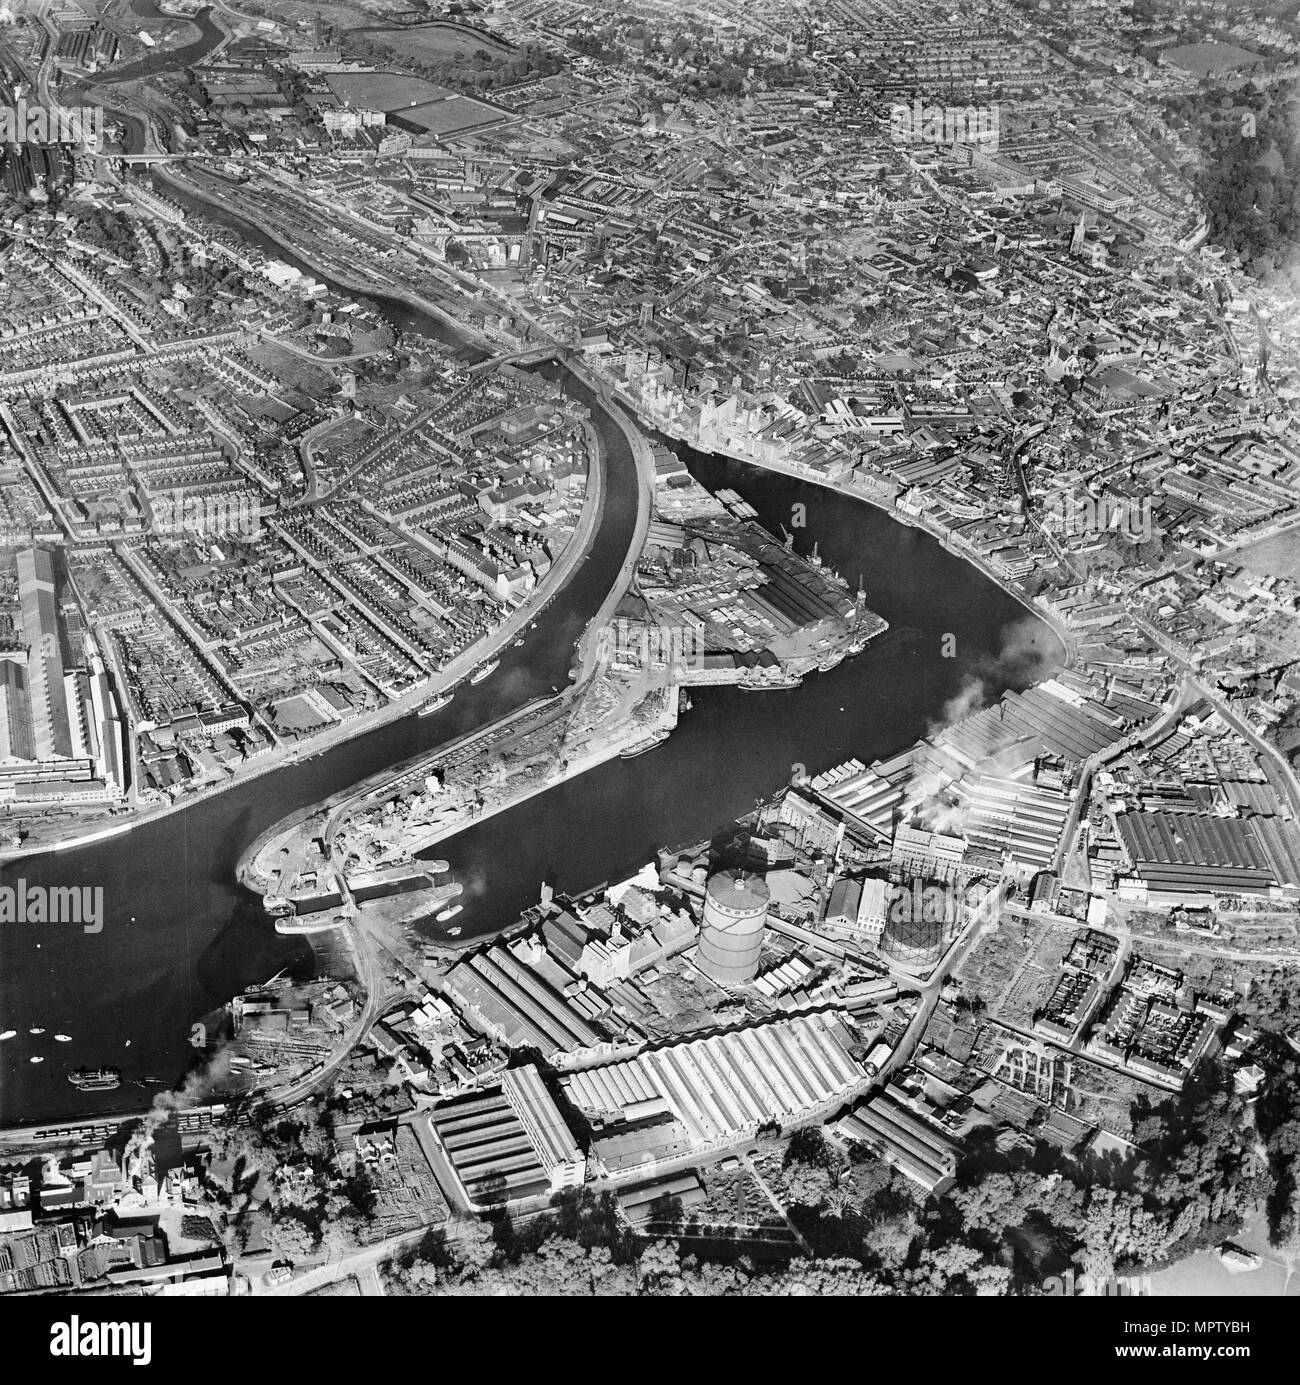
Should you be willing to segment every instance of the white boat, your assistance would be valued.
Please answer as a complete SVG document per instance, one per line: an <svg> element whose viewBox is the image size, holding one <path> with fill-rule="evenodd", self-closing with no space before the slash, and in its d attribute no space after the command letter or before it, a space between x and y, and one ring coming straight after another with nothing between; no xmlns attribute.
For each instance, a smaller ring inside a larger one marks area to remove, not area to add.
<svg viewBox="0 0 1300 1385"><path fill-rule="evenodd" d="M10 1029L0 1033L0 1041L4 1041L16 1036L17 1031Z"/></svg>
<svg viewBox="0 0 1300 1385"><path fill-rule="evenodd" d="M429 700L419 708L418 715L422 717L427 716L439 710L452 702L453 694L449 692L441 696Z"/></svg>
<svg viewBox="0 0 1300 1385"><path fill-rule="evenodd" d="M56 1041L61 1042L72 1042L72 1037L65 1034L59 1033L54 1036Z"/></svg>
<svg viewBox="0 0 1300 1385"><path fill-rule="evenodd" d="M44 1061L43 1057L39 1056L32 1056L28 1061L33 1064L38 1064Z"/></svg>
<svg viewBox="0 0 1300 1385"><path fill-rule="evenodd" d="M40 1035L46 1032L44 1028L40 1027L31 1027L29 1030L29 1034L34 1035Z"/></svg>
<svg viewBox="0 0 1300 1385"><path fill-rule="evenodd" d="M460 926L454 926L446 930L449 936L458 936L461 934L462 930Z"/></svg>
<svg viewBox="0 0 1300 1385"><path fill-rule="evenodd" d="M482 681L492 674L499 666L499 660L492 660L482 665L471 674L469 680L470 684L476 684Z"/></svg>
<svg viewBox="0 0 1300 1385"><path fill-rule="evenodd" d="M445 909L436 915L436 922L445 922L462 912L464 906L458 904Z"/></svg>

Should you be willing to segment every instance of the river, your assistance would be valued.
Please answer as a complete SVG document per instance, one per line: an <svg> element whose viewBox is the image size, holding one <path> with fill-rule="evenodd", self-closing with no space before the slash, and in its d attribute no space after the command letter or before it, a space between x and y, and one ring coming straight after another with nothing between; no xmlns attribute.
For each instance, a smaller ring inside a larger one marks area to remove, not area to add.
<svg viewBox="0 0 1300 1385"><path fill-rule="evenodd" d="M245 845L276 820L407 757L444 743L566 681L576 639L614 581L636 521L636 471L623 434L579 384L565 386L591 404L608 456L607 507L590 557L541 616L522 648L506 650L497 673L431 717L405 719L116 838L18 863L0 870L0 883L103 887L104 927L94 936L69 925L9 924L0 940L0 1026L20 1031L0 1047L0 1125L142 1107L148 1094L130 1084L150 1077L175 1082L192 1059L191 1025L239 990L288 965L298 977L312 974L315 958L304 943L276 936L257 899L237 885L234 868ZM855 583L861 574L871 609L920 634L911 641L889 639L790 692L742 693L734 689L700 689L671 739L647 755L611 762L438 845L466 889L458 923L470 938L508 927L537 897L543 879L574 892L635 870L661 845L682 845L711 835L788 779L793 762L815 771L854 755L866 761L909 744L943 717L946 706L980 679L989 695L1033 682L1062 654L1052 633L998 587L927 536L858 501L785 477L685 451L684 458L704 484L738 489L775 533L804 504L807 527L796 531L801 552L817 541L821 555ZM124 1085L114 1093L81 1093L65 1081L71 1067L120 1066ZM403 326L448 341L447 325L405 309L392 314ZM953 635L954 656L945 658L946 635Z"/></svg>

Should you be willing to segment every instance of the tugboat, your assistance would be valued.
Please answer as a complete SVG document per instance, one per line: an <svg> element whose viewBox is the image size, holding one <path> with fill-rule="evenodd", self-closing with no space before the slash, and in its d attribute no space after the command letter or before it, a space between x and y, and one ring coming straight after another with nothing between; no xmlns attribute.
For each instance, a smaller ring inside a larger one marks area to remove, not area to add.
<svg viewBox="0 0 1300 1385"><path fill-rule="evenodd" d="M116 1089L120 1083L120 1071L115 1068L103 1068L98 1070L78 1069L68 1074L68 1081L80 1090L90 1090L95 1091Z"/></svg>

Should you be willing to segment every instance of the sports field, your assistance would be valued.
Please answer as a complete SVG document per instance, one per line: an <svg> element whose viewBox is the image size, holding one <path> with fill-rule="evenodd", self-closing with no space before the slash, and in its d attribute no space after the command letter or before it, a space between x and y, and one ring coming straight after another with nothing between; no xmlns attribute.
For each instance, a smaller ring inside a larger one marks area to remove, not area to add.
<svg viewBox="0 0 1300 1385"><path fill-rule="evenodd" d="M502 118L501 112L472 99L460 96L411 108L405 108L392 113L404 122L409 122L432 134L444 136L494 123Z"/></svg>
<svg viewBox="0 0 1300 1385"><path fill-rule="evenodd" d="M419 77L391 72L356 73L352 72L331 72L324 75L327 84L338 99L357 109L381 110L386 112L418 106L437 101L453 94L451 90Z"/></svg>

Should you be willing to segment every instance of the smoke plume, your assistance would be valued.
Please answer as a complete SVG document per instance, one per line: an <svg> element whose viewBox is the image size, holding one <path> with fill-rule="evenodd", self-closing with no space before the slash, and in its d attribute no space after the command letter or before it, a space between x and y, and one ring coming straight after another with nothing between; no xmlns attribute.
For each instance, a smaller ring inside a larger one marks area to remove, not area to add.
<svg viewBox="0 0 1300 1385"><path fill-rule="evenodd" d="M1019 690L1051 677L1060 665L1053 653L1053 638L1036 619L1026 617L1005 627L997 656L980 655L966 664L958 691L946 701L939 717L928 724L926 738L931 740L995 703L1006 687ZM961 834L969 813L950 790L952 781L931 770L918 773L909 784L901 809L903 821L919 820L927 829L948 834Z"/></svg>

